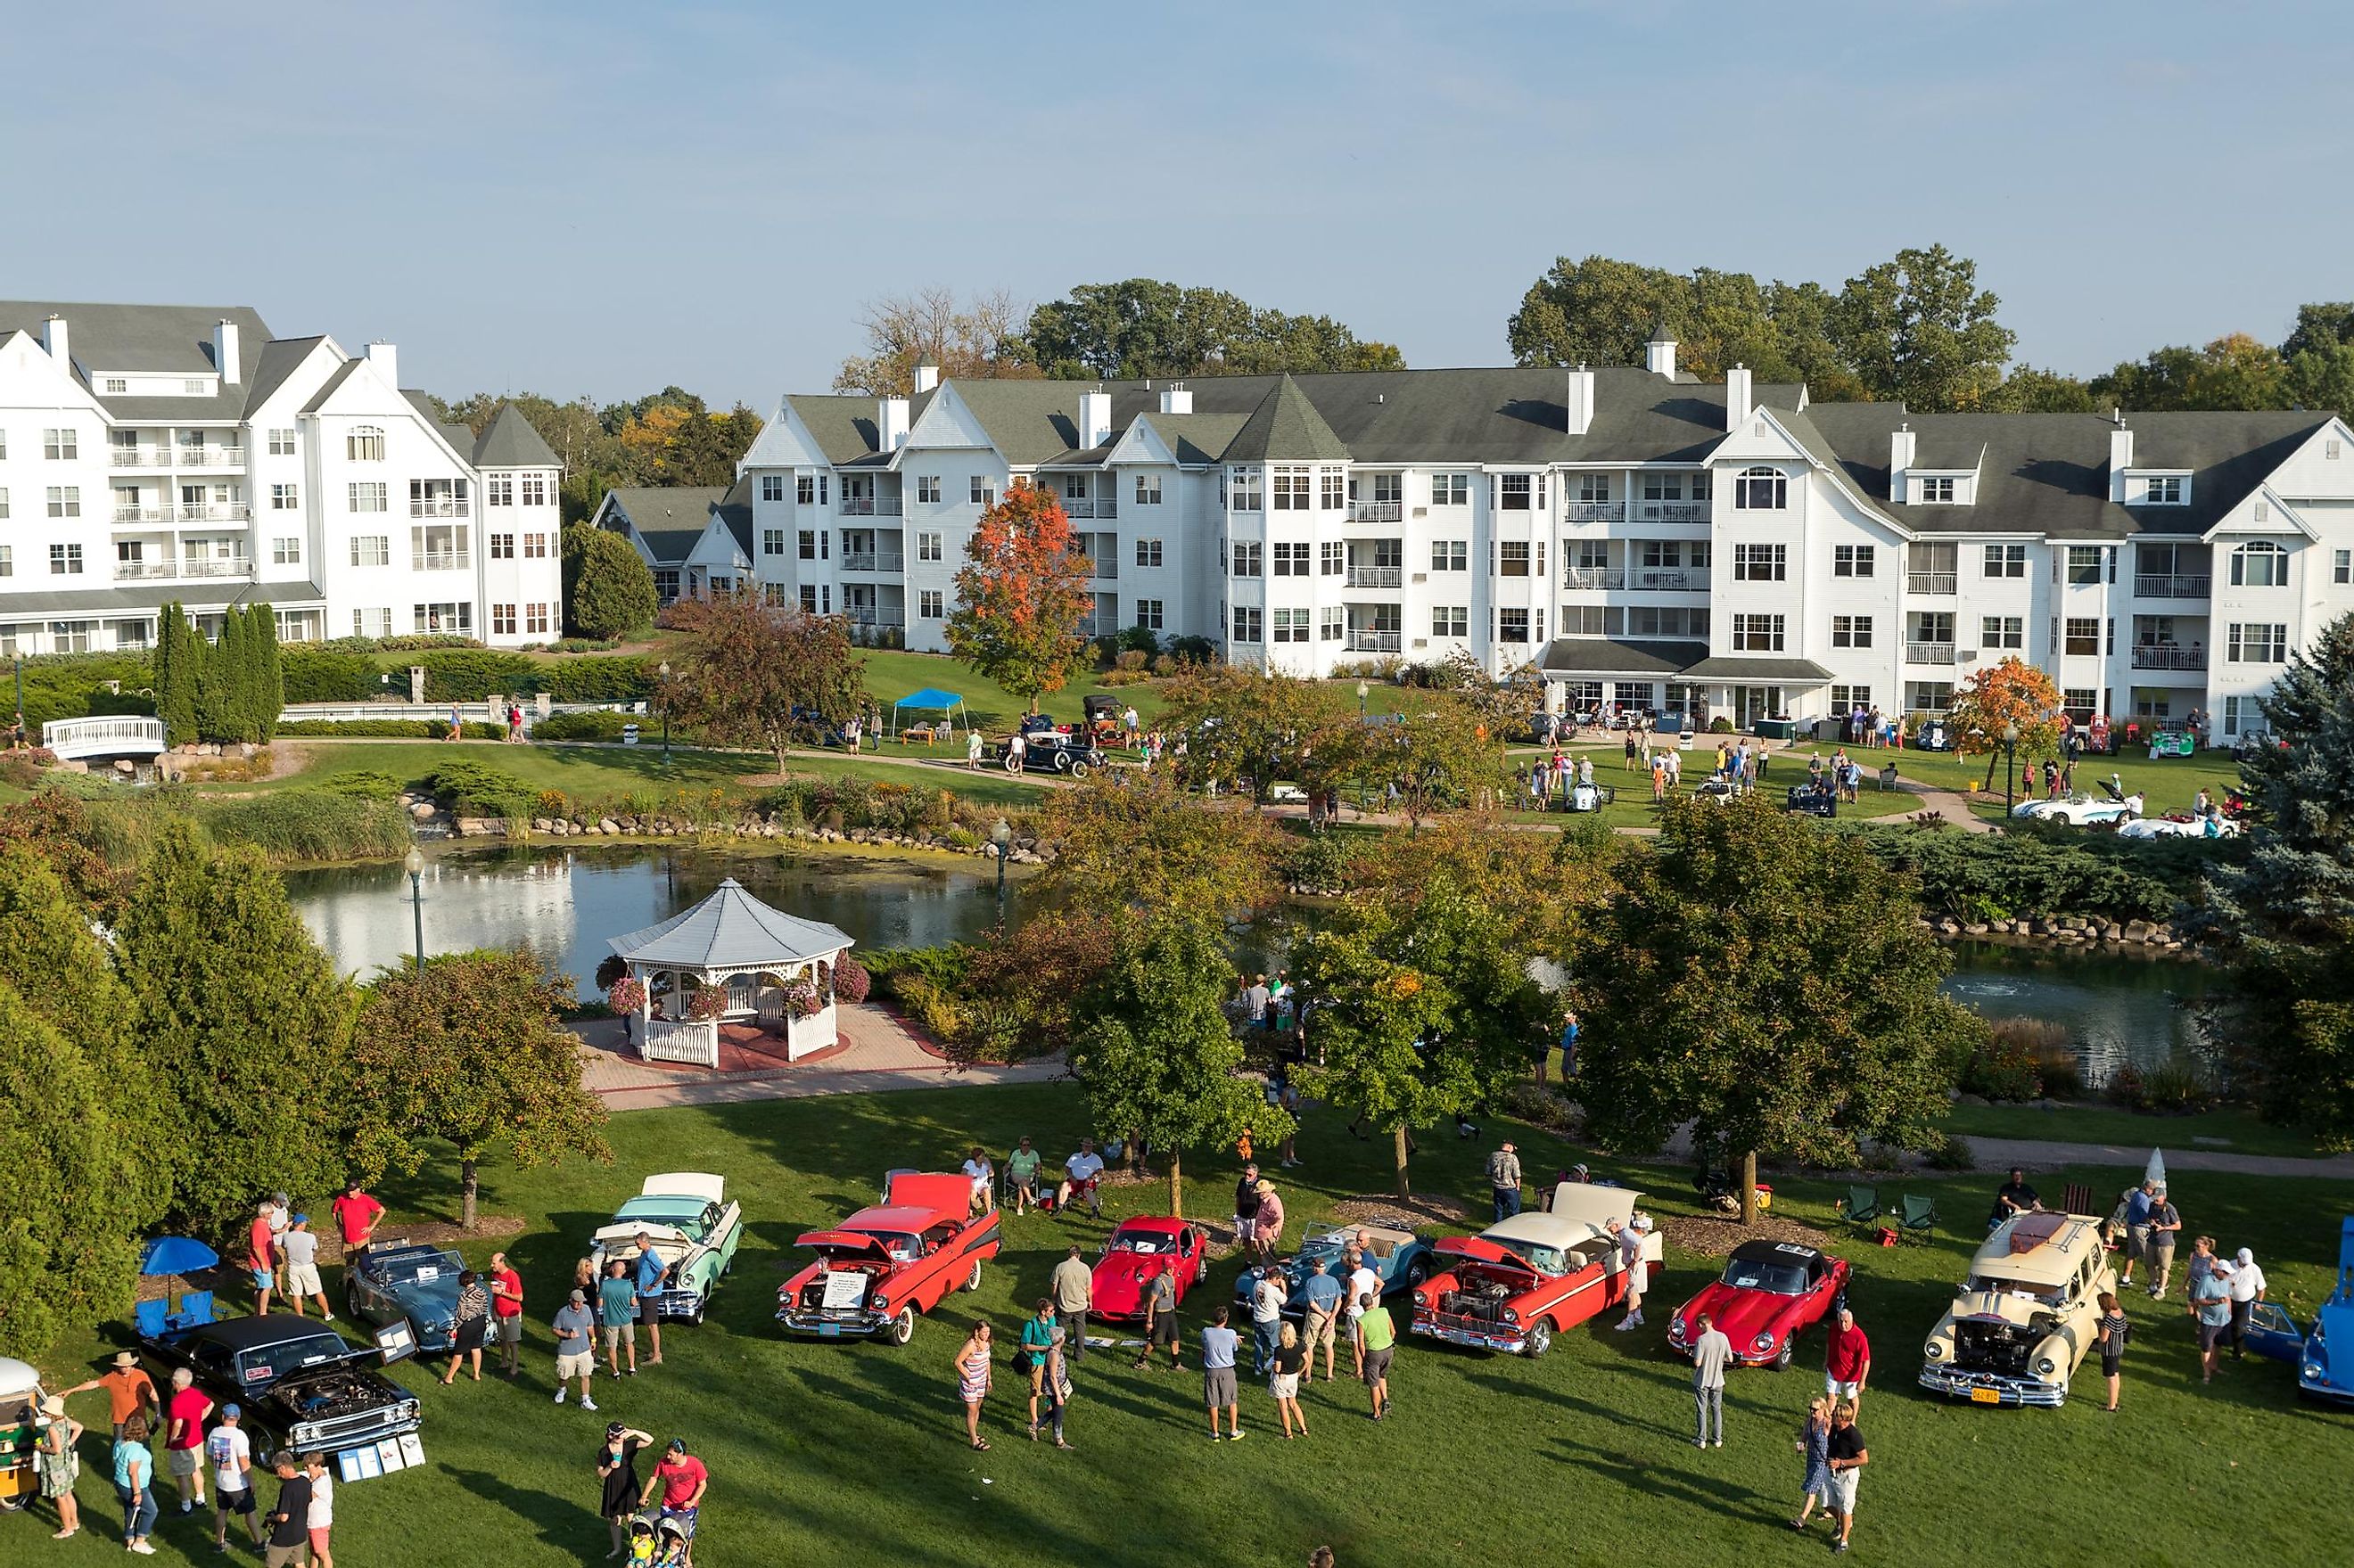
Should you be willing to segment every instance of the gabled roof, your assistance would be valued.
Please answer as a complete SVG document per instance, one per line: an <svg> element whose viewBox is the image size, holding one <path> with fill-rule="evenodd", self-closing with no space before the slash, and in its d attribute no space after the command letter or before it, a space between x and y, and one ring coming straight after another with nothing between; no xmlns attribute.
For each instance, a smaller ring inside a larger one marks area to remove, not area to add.
<svg viewBox="0 0 2354 1568"><path fill-rule="evenodd" d="M1322 417L1290 375L1282 375L1250 416L1227 449L1226 461L1239 462L1316 461L1343 461L1351 458L1351 450Z"/></svg>
<svg viewBox="0 0 2354 1568"><path fill-rule="evenodd" d="M355 356L345 361L326 380L302 410L304 414L314 414L320 411L335 392L355 374L365 361L363 357ZM419 408L429 421L435 418L429 405Z"/></svg>
<svg viewBox="0 0 2354 1568"><path fill-rule="evenodd" d="M478 439L472 442L472 462L476 468L559 467L558 460L527 417L513 403L503 404Z"/></svg>
<svg viewBox="0 0 2354 1568"><path fill-rule="evenodd" d="M252 383L247 390L246 408L248 411L258 409L283 385L313 350L327 340L323 334L301 338L271 341L263 346Z"/></svg>
<svg viewBox="0 0 2354 1568"><path fill-rule="evenodd" d="M712 505L712 514L727 527L746 561L756 559L753 546L753 514L751 479L748 476L741 476Z"/></svg>
<svg viewBox="0 0 2354 1568"><path fill-rule="evenodd" d="M239 327L237 381L222 383L217 395L208 397L132 396L108 397L81 377L112 417L124 421L205 423L242 419L270 333L252 308L48 302L0 302L0 332L21 327L41 341L48 319L54 314L67 321L71 360L99 372L196 376L217 374L214 359L215 328L225 318Z"/></svg>
<svg viewBox="0 0 2354 1568"><path fill-rule="evenodd" d="M836 927L780 913L756 899L731 877L705 900L664 922L610 940L613 952L636 963L707 969L793 963L831 957L851 947L854 940Z"/></svg>
<svg viewBox="0 0 2354 1568"><path fill-rule="evenodd" d="M713 486L619 487L608 491L600 510L618 510L655 560L665 565L684 563L707 529L712 510L730 492Z"/></svg>

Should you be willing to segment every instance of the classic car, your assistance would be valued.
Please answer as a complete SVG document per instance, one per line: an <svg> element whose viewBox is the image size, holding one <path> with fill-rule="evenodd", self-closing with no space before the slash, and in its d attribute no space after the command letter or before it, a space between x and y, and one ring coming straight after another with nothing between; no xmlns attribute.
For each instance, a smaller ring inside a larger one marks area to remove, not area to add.
<svg viewBox="0 0 2354 1568"><path fill-rule="evenodd" d="M45 1394L37 1370L24 1361L0 1357L0 1511L23 1510L39 1492L35 1454L39 1435L47 1424L39 1413Z"/></svg>
<svg viewBox="0 0 2354 1568"><path fill-rule="evenodd" d="M2167 757L2190 758L2196 754L2197 736L2188 728L2166 726L2152 732L2148 743L2148 757L2152 759Z"/></svg>
<svg viewBox="0 0 2354 1568"><path fill-rule="evenodd" d="M2089 1216L2037 1211L2013 1216L1996 1228L1978 1250L1953 1303L1926 1339L1919 1383L1925 1388L1981 1404L2057 1407L2064 1403L2073 1373L2092 1346L2097 1327L2099 1294L2115 1289L2115 1277L2100 1235L2100 1221Z"/></svg>
<svg viewBox="0 0 2354 1568"><path fill-rule="evenodd" d="M354 1346L320 1320L286 1313L228 1318L140 1340L159 1385L175 1367L186 1366L198 1384L217 1402L239 1404L258 1453L273 1445L330 1454L419 1431L422 1414L418 1397L366 1363L389 1363L414 1352L415 1342L405 1324L381 1328L372 1346Z"/></svg>
<svg viewBox="0 0 2354 1568"><path fill-rule="evenodd" d="M1587 813L1598 811L1605 806L1615 802L1616 794L1615 785L1598 783L1579 783L1571 787L1566 807L1572 813Z"/></svg>
<svg viewBox="0 0 2354 1568"><path fill-rule="evenodd" d="M1150 1283L1164 1272L1173 1273L1177 1302L1201 1279L1205 1257L1206 1236L1199 1224L1170 1217L1138 1217L1122 1222L1108 1239L1092 1270L1093 1316L1108 1319L1142 1319Z"/></svg>
<svg viewBox="0 0 2354 1568"><path fill-rule="evenodd" d="M1617 1241L1606 1228L1612 1219L1627 1224L1641 1194L1630 1189L1564 1181L1556 1187L1549 1211L1522 1213L1491 1226L1476 1237L1444 1237L1434 1245L1433 1276L1415 1288L1411 1331L1465 1345L1535 1356L1544 1354L1555 1335L1625 1300L1626 1275ZM1644 1237L1638 1265L1654 1277L1661 1265L1661 1241L1655 1232Z"/></svg>
<svg viewBox="0 0 2354 1568"><path fill-rule="evenodd" d="M1831 1316L1844 1295L1850 1274L1850 1263L1805 1245L1756 1239L1736 1246L1720 1277L1673 1314L1668 1328L1668 1344L1678 1352L1689 1354L1697 1319L1704 1312L1731 1342L1736 1362L1784 1370L1792 1363L1797 1337L1807 1328Z"/></svg>
<svg viewBox="0 0 2354 1568"><path fill-rule="evenodd" d="M1103 767L1107 758L1097 738L1083 729L1076 731L1041 721L1038 727L1029 727L1031 721L1026 721L1023 733L1025 752L1021 761L1021 771L1047 770L1084 779L1090 768ZM1016 771L1015 761L1009 749L1004 756L1007 771Z"/></svg>
<svg viewBox="0 0 2354 1568"><path fill-rule="evenodd" d="M428 1244L413 1244L404 1239L376 1242L345 1270L347 1308L354 1319L381 1328L407 1319L420 1351L441 1352L451 1347L460 1275L467 1266L456 1252Z"/></svg>
<svg viewBox="0 0 2354 1568"><path fill-rule="evenodd" d="M634 1262L640 1235L647 1236L669 1270L657 1308L662 1319L678 1318L700 1324L721 1278L730 1271L743 1229L740 1205L726 1197L724 1177L705 1172L669 1172L646 1177L640 1194L620 1205L612 1221L594 1233L589 1255L600 1276L609 1255Z"/></svg>
<svg viewBox="0 0 2354 1568"><path fill-rule="evenodd" d="M894 1171L886 1181L882 1203L859 1210L836 1227L804 1233L795 1244L816 1253L816 1259L790 1277L779 1289L776 1317L787 1332L818 1338L876 1337L901 1347L912 1340L917 1315L931 1310L951 1289L978 1290L984 1260L998 1255L1002 1241L998 1211L970 1218L971 1180L960 1172Z"/></svg>
<svg viewBox="0 0 2354 1568"><path fill-rule="evenodd" d="M2143 815L2145 799L2140 793L2126 794L2115 777L2099 781L2104 796L2097 798L2079 793L2066 797L2020 802L2012 808L2011 817L2065 822L2078 827L2097 823L2123 823Z"/></svg>
<svg viewBox="0 0 2354 1568"><path fill-rule="evenodd" d="M2292 1363L2297 1368L2299 1393L2312 1399L2354 1404L2354 1216L2341 1221L2338 1281L2332 1292L2319 1306L2309 1329L2301 1329L2284 1305L2269 1300L2253 1303L2249 1315L2247 1346L2261 1355Z"/></svg>
<svg viewBox="0 0 2354 1568"><path fill-rule="evenodd" d="M2237 838L2243 831L2239 822L2219 811L2203 817L2187 814L2139 819L2124 823L2118 830L2118 837L2127 839L2190 838L2211 839Z"/></svg>
<svg viewBox="0 0 2354 1568"><path fill-rule="evenodd" d="M1956 747L1956 737L1943 720L1933 720L1922 726L1910 738L1912 748L1926 751L1953 751Z"/></svg>
<svg viewBox="0 0 2354 1568"><path fill-rule="evenodd" d="M1384 1298L1423 1283L1432 1270L1433 1255L1429 1242L1414 1234L1404 1220L1376 1220L1359 1224L1311 1224L1305 1232L1298 1253L1277 1263L1289 1286L1285 1316L1299 1317L1305 1312L1305 1282L1311 1277L1314 1261L1323 1259L1329 1277L1342 1278L1342 1255L1362 1232L1367 1243L1367 1260L1381 1282ZM1256 1266L1245 1269L1237 1278L1234 1299L1238 1311L1247 1312L1263 1270Z"/></svg>

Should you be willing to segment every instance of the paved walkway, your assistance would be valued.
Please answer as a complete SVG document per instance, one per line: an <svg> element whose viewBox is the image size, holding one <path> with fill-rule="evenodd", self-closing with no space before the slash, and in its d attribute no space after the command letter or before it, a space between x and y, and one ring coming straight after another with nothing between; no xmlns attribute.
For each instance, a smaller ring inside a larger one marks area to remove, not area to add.
<svg viewBox="0 0 2354 1568"><path fill-rule="evenodd" d="M2015 1165L2035 1171L2068 1166L2114 1167L2138 1171L2146 1166L2152 1147L2161 1149L2168 1175L2182 1170L2261 1176L2354 1181L2354 1155L2303 1158L2249 1154L2231 1150L2175 1146L2162 1137L2126 1145L1993 1138L1965 1134L1977 1171L1999 1172ZM1677 1129L1661 1153L1664 1159L1688 1162L1691 1158L1688 1126ZM1907 1157L1907 1168L1919 1168L1924 1163L1916 1157Z"/></svg>
<svg viewBox="0 0 2354 1568"><path fill-rule="evenodd" d="M586 1020L573 1026L582 1039L583 1083L614 1111L896 1090L1049 1081L1064 1074L1059 1057L1013 1065L959 1068L934 1053L897 1016L872 1004L843 1004L838 1013L843 1049L814 1064L735 1073L716 1073L691 1067L663 1067L644 1064L624 1042L618 1019Z"/></svg>

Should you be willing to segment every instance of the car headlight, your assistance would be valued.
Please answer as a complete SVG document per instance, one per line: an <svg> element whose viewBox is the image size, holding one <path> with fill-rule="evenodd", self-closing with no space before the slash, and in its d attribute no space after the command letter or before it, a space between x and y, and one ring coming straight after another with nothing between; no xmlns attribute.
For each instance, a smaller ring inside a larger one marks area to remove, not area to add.
<svg viewBox="0 0 2354 1568"><path fill-rule="evenodd" d="M2327 1382L2326 1370L2320 1362L2308 1361L2304 1364L2302 1371L2305 1378L2317 1382Z"/></svg>
<svg viewBox="0 0 2354 1568"><path fill-rule="evenodd" d="M1770 1333L1760 1333L1753 1341L1753 1351L1762 1352L1770 1350L1776 1341Z"/></svg>
<svg viewBox="0 0 2354 1568"><path fill-rule="evenodd" d="M878 1311L888 1310L890 1304L888 1297L882 1294L876 1294L871 1299L872 1308Z"/></svg>
<svg viewBox="0 0 2354 1568"><path fill-rule="evenodd" d="M1932 1340L1925 1347L1925 1359L1935 1361L1944 1358L1945 1349L1941 1341Z"/></svg>
<svg viewBox="0 0 2354 1568"><path fill-rule="evenodd" d="M1507 1323L1517 1323L1519 1319L1517 1312L1510 1308L1504 1308L1500 1314L1501 1320Z"/></svg>
<svg viewBox="0 0 2354 1568"><path fill-rule="evenodd" d="M2052 1357L2037 1357L2033 1364L2033 1369L2039 1377L2049 1377L2056 1372L2057 1364Z"/></svg>

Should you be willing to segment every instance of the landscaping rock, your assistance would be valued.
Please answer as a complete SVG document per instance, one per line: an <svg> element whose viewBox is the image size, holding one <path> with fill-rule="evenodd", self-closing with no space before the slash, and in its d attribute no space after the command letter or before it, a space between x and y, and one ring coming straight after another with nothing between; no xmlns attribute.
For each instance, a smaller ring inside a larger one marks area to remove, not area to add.
<svg viewBox="0 0 2354 1568"><path fill-rule="evenodd" d="M408 808L408 813L413 819L420 821L428 820L436 814L437 808L430 801L420 801Z"/></svg>
<svg viewBox="0 0 2354 1568"><path fill-rule="evenodd" d="M618 823L609 817L600 819L596 826L596 831L602 834L618 835L620 831Z"/></svg>

